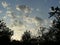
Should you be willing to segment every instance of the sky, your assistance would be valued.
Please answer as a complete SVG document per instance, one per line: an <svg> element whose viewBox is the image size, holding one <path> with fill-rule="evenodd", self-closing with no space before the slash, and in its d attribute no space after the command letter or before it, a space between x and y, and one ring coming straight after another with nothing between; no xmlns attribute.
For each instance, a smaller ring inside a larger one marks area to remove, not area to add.
<svg viewBox="0 0 60 45"><path fill-rule="evenodd" d="M49 17L49 14L48 14L50 10L51 5L52 6L56 7L59 6L60 8L60 0L0 0L0 19L3 19L7 26L13 30L14 32L14 36L13 34L12 39L20 40L22 35L23 35L24 31L28 30L26 31L30 30L33 36L34 35L38 35L37 32L37 31L39 28L39 27L43 26L48 27L49 24L51 24L51 19L47 18Z"/></svg>

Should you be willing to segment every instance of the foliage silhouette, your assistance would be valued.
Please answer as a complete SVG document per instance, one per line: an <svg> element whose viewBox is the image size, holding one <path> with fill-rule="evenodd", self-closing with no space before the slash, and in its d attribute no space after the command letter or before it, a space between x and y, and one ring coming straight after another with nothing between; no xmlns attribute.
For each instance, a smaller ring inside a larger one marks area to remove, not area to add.
<svg viewBox="0 0 60 45"><path fill-rule="evenodd" d="M11 29L8 28L5 23L1 20L0 21L0 44L3 45L4 44L9 45L11 40L10 39L13 34L13 30L12 32Z"/></svg>
<svg viewBox="0 0 60 45"><path fill-rule="evenodd" d="M51 12L49 12L50 16L49 18L54 17L54 19L52 23L51 27L49 27L49 32L46 36L45 38L47 38L47 42L51 43L52 41L52 45L54 42L54 44L58 44L59 43L60 45L59 41L60 43L60 8L59 7L53 8L55 7L51 7Z"/></svg>
<svg viewBox="0 0 60 45"><path fill-rule="evenodd" d="M27 41L32 38L31 37L30 30L29 32L27 31L25 32L24 33L22 37L23 42L24 41L27 40Z"/></svg>
<svg viewBox="0 0 60 45"><path fill-rule="evenodd" d="M59 40L60 42L60 8L58 7L54 8L53 6L51 9L53 11L49 13L51 18L53 16L56 18L53 20L52 27L50 27L50 30L52 30L52 35L50 36L53 36L54 35L57 41ZM53 15L53 13L54 13L54 14ZM51 32L50 31L50 33L51 33Z"/></svg>

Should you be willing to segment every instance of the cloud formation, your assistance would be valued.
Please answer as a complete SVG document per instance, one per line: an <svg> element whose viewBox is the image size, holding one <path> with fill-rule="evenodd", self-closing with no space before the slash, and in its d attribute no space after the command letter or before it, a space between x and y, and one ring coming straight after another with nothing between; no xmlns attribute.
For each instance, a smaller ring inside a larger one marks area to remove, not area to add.
<svg viewBox="0 0 60 45"><path fill-rule="evenodd" d="M16 18L14 11L7 10L6 13L6 15L12 18Z"/></svg>
<svg viewBox="0 0 60 45"><path fill-rule="evenodd" d="M7 8L9 4L8 3L4 1L4 2L1 3L4 8Z"/></svg>
<svg viewBox="0 0 60 45"><path fill-rule="evenodd" d="M41 25L41 24L43 21L44 20L38 17L28 17L24 16L23 19L25 23L36 26Z"/></svg>
<svg viewBox="0 0 60 45"><path fill-rule="evenodd" d="M42 19L38 17L34 17L26 16L25 14L21 16L20 15L16 15L14 11L8 10L7 9L6 14L4 17L7 22L7 18L9 20L9 24L7 26L14 31L14 35L13 35L12 39L21 40L21 36L23 35L24 31L29 30L30 30L32 35L38 35L37 32L39 28L40 27L42 22L43 22L43 19ZM18 18L18 16L19 16L19 17ZM20 35L20 36L19 37L19 35Z"/></svg>
<svg viewBox="0 0 60 45"><path fill-rule="evenodd" d="M44 20L42 18L35 16L31 17L27 15L26 14L26 13L30 13L31 10L33 10L29 7L25 5L19 5L15 7L17 8L16 9L19 11L23 11L21 12L24 13L23 15L19 14L18 16L17 11L16 13L13 9L9 10L7 8L6 15L2 18L5 18L3 19L7 21L6 22L10 23L8 25L6 25L14 31L14 36L13 34L12 39L21 40L21 37L24 32L24 31L28 30L29 31L30 30L32 35L36 35L37 36L38 35L37 30L38 32L39 27L41 27L41 23L42 24ZM8 19L8 21L6 20ZM38 9L37 10L38 12ZM21 16L20 17L20 15L21 15ZM45 23L44 22L44 24L45 24Z"/></svg>
<svg viewBox="0 0 60 45"><path fill-rule="evenodd" d="M10 18L11 20L10 20L10 26L8 25L12 30L14 30L15 33L12 38L17 40L21 40L19 38L21 38L22 34L24 33L24 31L29 30L32 32L32 35L37 35L37 30L38 30L38 28L41 26L40 24L41 24L41 21L44 21L38 17L30 17L25 15L21 17L23 17L18 19L17 15L15 15L15 18ZM16 37L16 38L14 36L21 35L21 36L18 36L19 38ZM19 30L19 34L17 34ZM23 32L21 33L21 32ZM9 14L10 15L10 14ZM11 16L12 16L12 15ZM10 16L9 16L10 17ZM35 32L35 33L34 33ZM16 38L17 38L17 39Z"/></svg>
<svg viewBox="0 0 60 45"><path fill-rule="evenodd" d="M2 12L2 10L0 10L0 15Z"/></svg>
<svg viewBox="0 0 60 45"><path fill-rule="evenodd" d="M31 8L29 6L25 5L17 5L16 8L18 11L23 11L25 13L30 13L31 12Z"/></svg>
<svg viewBox="0 0 60 45"><path fill-rule="evenodd" d="M37 7L36 11L40 11L39 7L38 9Z"/></svg>

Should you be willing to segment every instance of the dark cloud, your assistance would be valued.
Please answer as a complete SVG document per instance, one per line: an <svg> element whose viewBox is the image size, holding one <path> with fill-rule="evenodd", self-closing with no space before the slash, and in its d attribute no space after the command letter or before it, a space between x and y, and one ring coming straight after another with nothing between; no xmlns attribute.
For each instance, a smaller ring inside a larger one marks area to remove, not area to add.
<svg viewBox="0 0 60 45"><path fill-rule="evenodd" d="M43 19L39 17L36 16L35 19L38 21L43 22Z"/></svg>

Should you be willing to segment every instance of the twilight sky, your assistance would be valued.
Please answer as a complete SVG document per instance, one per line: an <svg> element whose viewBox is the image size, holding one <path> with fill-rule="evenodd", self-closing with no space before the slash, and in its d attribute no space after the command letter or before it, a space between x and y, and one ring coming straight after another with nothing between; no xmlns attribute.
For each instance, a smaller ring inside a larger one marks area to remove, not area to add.
<svg viewBox="0 0 60 45"><path fill-rule="evenodd" d="M20 40L22 35L24 31L29 30L31 31L32 35L39 35L37 34L37 30L38 30L40 26L46 26L47 27L49 23L50 25L51 19L48 19L49 15L48 13L50 10L51 5L52 6L57 7L55 6L60 6L60 0L0 0L0 19L2 19L6 22L7 26L13 30L14 30L14 36L13 34L12 39Z"/></svg>

